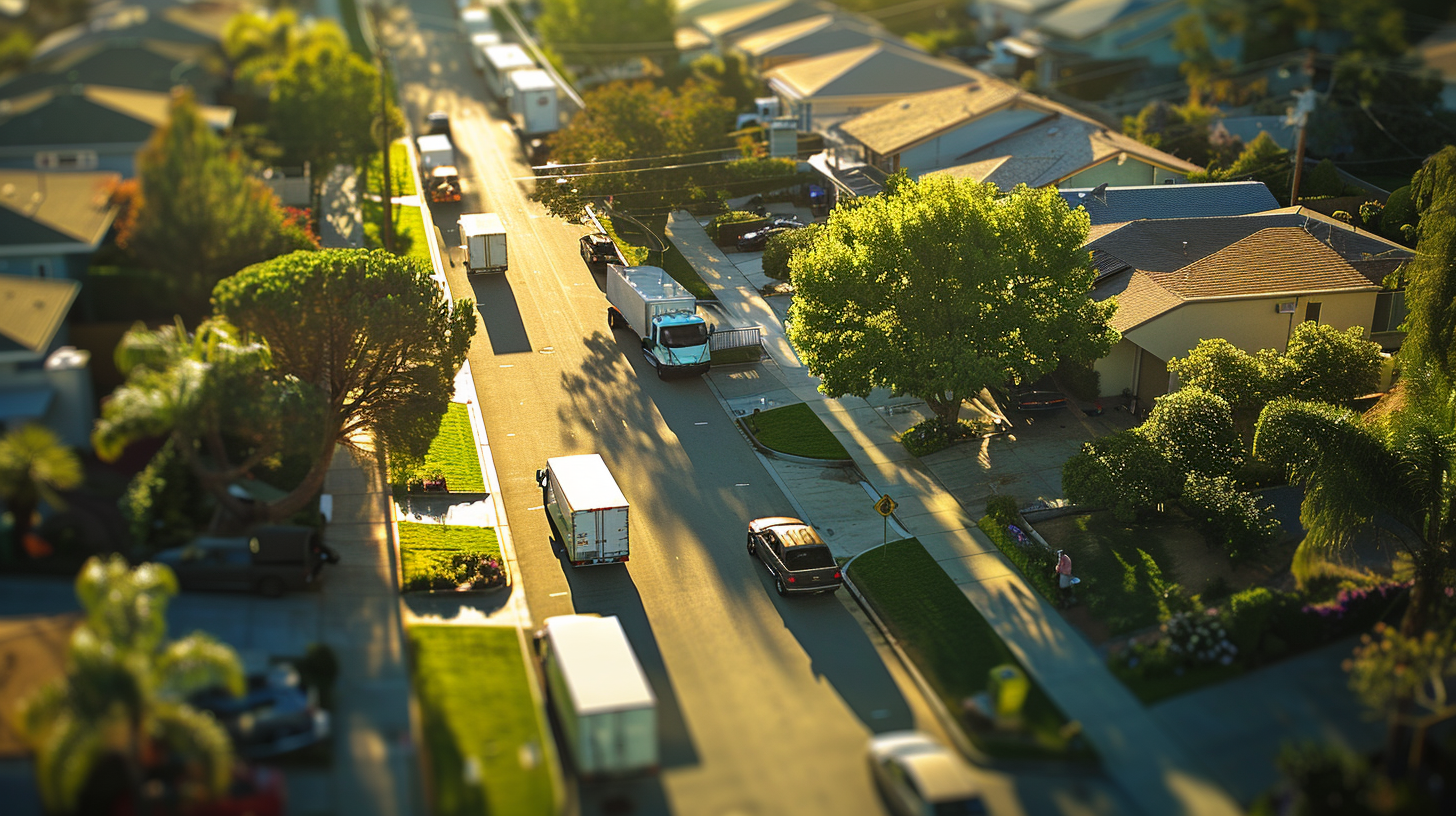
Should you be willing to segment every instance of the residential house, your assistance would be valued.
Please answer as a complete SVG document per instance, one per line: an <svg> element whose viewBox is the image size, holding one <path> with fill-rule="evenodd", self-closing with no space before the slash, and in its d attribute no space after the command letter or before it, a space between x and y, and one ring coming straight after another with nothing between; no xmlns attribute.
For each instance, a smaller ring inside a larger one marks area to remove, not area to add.
<svg viewBox="0 0 1456 816"><path fill-rule="evenodd" d="M696 19L716 13L758 4L764 0L678 0L676 4L677 14L677 20L680 25L690 25Z"/></svg>
<svg viewBox="0 0 1456 816"><path fill-rule="evenodd" d="M1022 183L1035 187L1054 185L1076 187L1145 185L1180 180L1197 166L1124 136L1070 108L1035 95L994 77L971 70L971 83L902 98L832 127L826 137L827 150L809 161L842 193L852 192L843 175L886 174L904 170L915 178L935 171L994 183L1006 190Z"/></svg>
<svg viewBox="0 0 1456 816"><path fill-rule="evenodd" d="M814 16L761 31L738 40L732 48L744 55L750 68L759 73L792 62L884 42L911 48L871 19L837 13Z"/></svg>
<svg viewBox="0 0 1456 816"><path fill-rule="evenodd" d="M1315 319L1341 329L1358 326L1389 351L1400 344L1399 324L1404 317L1403 292L1386 290L1381 282L1412 255L1408 249L1304 208L1295 207L1242 216L1134 221L1103 232L1087 244L1098 275L1093 298L1118 300L1111 324L1123 335L1121 341L1093 367L1100 373L1102 394L1131 393L1144 406L1171 389L1167 360L1185 355L1203 339L1222 338L1250 353L1266 348L1284 351L1296 323Z"/></svg>
<svg viewBox="0 0 1456 816"><path fill-rule="evenodd" d="M0 83L0 99L14 98L59 86L74 85L98 85L144 91L167 92L179 85L192 87L201 101L215 101L217 90L223 85L225 73L220 56L209 46L149 41L128 43L98 42L65 50L47 63L49 68L16 75Z"/></svg>
<svg viewBox="0 0 1456 816"><path fill-rule="evenodd" d="M0 168L99 170L114 171L131 178L135 173L135 155L156 129L168 121L171 99L168 93L93 85L51 87L0 101ZM229 107L201 105L199 114L217 131L231 129L236 111Z"/></svg>
<svg viewBox="0 0 1456 816"><path fill-rule="evenodd" d="M823 132L834 124L914 94L977 82L986 78L983 74L961 64L931 57L919 51L883 42L796 61L770 70L764 76L771 92L781 100L781 112L797 118L800 130Z"/></svg>
<svg viewBox="0 0 1456 816"><path fill-rule="evenodd" d="M970 11L977 19L983 36L993 40L1008 36L1016 36L1034 28L1039 17L1065 4L1069 0L978 0Z"/></svg>
<svg viewBox="0 0 1456 816"><path fill-rule="evenodd" d="M823 0L766 0L754 4L731 9L696 18L693 23L716 44L721 53L740 40L760 32L813 17L817 17L836 12L838 7Z"/></svg>
<svg viewBox="0 0 1456 816"><path fill-rule="evenodd" d="M52 428L69 445L88 449L94 410L88 353L69 347L64 319L81 288L89 260L106 235L117 212L109 194L121 175L107 172L47 172L31 170L0 170L0 425L40 422Z"/></svg>
<svg viewBox="0 0 1456 816"><path fill-rule="evenodd" d="M160 43L218 49L228 20L247 6L242 1L223 2L208 0L204 2L170 4L160 8L150 8L140 5L99 5L88 20L54 32L37 44L31 59L31 69L51 70L53 62L74 49L90 47L99 44L154 45Z"/></svg>
<svg viewBox="0 0 1456 816"><path fill-rule="evenodd" d="M1254 214L1276 209L1279 203L1265 185L1257 180L1200 184L1164 184L1128 187L1101 186L1094 188L1062 188L1058 191L1071 207L1083 207L1088 213L1093 227L1114 226L1145 219L1216 217Z"/></svg>

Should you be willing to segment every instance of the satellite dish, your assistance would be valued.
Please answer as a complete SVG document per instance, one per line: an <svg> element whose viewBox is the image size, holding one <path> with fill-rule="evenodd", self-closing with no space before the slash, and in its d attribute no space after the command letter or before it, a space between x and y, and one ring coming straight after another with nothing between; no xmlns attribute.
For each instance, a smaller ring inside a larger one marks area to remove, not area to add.
<svg viewBox="0 0 1456 816"><path fill-rule="evenodd" d="M1106 203L1106 194L1108 187L1108 183L1102 183L1095 187L1089 194L1101 203L1105 205Z"/></svg>

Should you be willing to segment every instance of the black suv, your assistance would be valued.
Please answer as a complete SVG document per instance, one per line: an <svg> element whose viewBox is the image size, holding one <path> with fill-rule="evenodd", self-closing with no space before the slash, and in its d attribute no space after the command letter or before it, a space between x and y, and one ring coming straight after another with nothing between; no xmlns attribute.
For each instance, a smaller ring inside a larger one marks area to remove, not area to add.
<svg viewBox="0 0 1456 816"><path fill-rule="evenodd" d="M775 588L780 595L804 593L835 592L842 584L841 572L827 545L808 524L796 518L788 517L767 517L750 522L747 538L747 549L750 555L756 555L775 579Z"/></svg>

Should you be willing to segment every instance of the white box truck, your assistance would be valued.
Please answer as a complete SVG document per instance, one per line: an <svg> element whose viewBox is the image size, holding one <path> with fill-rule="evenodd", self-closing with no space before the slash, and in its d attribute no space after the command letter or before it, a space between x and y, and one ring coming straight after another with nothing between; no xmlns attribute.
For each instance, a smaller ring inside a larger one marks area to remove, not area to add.
<svg viewBox="0 0 1456 816"><path fill-rule="evenodd" d="M674 374L693 375L705 373L710 367L709 332L705 320L697 314L695 297L659 267L608 264L606 294L609 302L608 323L612 329L625 326L631 328L640 340L645 355L661 379Z"/></svg>
<svg viewBox="0 0 1456 816"><path fill-rule="evenodd" d="M467 273L504 272L508 268L506 231L498 214L492 213L462 214L458 221L462 245L465 252Z"/></svg>
<svg viewBox="0 0 1456 816"><path fill-rule="evenodd" d="M510 43L484 47L483 51L484 63L483 71L488 89L496 99L505 101L509 92L509 75L516 71L538 68L521 45Z"/></svg>
<svg viewBox="0 0 1456 816"><path fill-rule="evenodd" d="M515 127L521 136L529 138L547 135L560 129L560 119L557 85L546 71L539 69L524 69L510 73L509 82L510 90L509 107Z"/></svg>
<svg viewBox="0 0 1456 816"><path fill-rule="evenodd" d="M427 178L436 167L456 166L454 150L450 136L443 133L420 136L416 141L419 153L419 159L423 175Z"/></svg>
<svg viewBox="0 0 1456 816"><path fill-rule="evenodd" d="M578 775L585 778L617 776L656 771L659 765L655 696L617 617L599 617L590 614L547 617L538 637L548 698L558 719Z"/></svg>
<svg viewBox="0 0 1456 816"><path fill-rule="evenodd" d="M542 490L543 502L554 539L560 542L572 567L620 563L629 561L629 504L600 455L588 454L549 458L546 468L537 471L536 478Z"/></svg>
<svg viewBox="0 0 1456 816"><path fill-rule="evenodd" d="M500 45L502 41L500 34L494 30L471 35L469 49L470 55L475 68L483 73L485 69L485 48Z"/></svg>

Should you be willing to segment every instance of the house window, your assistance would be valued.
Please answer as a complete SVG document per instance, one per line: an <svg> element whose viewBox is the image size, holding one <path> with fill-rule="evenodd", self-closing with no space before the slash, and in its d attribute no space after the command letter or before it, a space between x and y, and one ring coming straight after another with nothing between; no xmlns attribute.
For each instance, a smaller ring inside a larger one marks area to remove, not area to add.
<svg viewBox="0 0 1456 816"><path fill-rule="evenodd" d="M1408 312L1406 307L1404 290L1390 292L1377 293L1374 316L1372 322L1372 332L1389 332L1398 331Z"/></svg>
<svg viewBox="0 0 1456 816"><path fill-rule="evenodd" d="M75 151L47 151L35 154L35 164L38 170L92 170L97 167L98 159L96 152L91 150L77 150Z"/></svg>
<svg viewBox="0 0 1456 816"><path fill-rule="evenodd" d="M1311 321L1318 322L1320 317L1322 303L1318 302L1308 302L1306 306L1304 321L1309 322Z"/></svg>
<svg viewBox="0 0 1456 816"><path fill-rule="evenodd" d="M49 270L49 263L46 261L38 261L35 266L36 276L40 278L46 278L50 277Z"/></svg>

